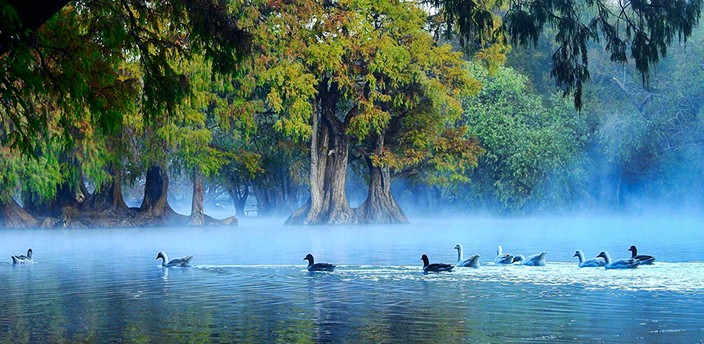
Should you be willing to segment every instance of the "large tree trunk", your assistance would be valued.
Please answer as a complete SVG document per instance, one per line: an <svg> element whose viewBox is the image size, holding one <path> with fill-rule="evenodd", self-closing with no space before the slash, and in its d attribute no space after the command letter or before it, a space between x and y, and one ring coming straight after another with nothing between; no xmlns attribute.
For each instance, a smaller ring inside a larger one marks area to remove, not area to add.
<svg viewBox="0 0 704 344"><path fill-rule="evenodd" d="M167 196L169 181L165 166L154 165L148 169L146 176L146 181L144 193L144 198L140 208L142 212L150 216L157 217L161 217L173 214L174 212L168 203Z"/></svg>
<svg viewBox="0 0 704 344"><path fill-rule="evenodd" d="M204 192L203 177L199 167L195 166L193 173L193 191L192 202L191 217L190 224L194 226L201 226L205 224L203 205Z"/></svg>
<svg viewBox="0 0 704 344"><path fill-rule="evenodd" d="M317 118L314 119L313 134L311 142L310 188L311 194L309 201L287 219L286 224L346 224L355 222L354 214L348 203L345 188L349 149L349 138L342 130L335 130L335 125L324 116L318 129Z"/></svg>
<svg viewBox="0 0 704 344"><path fill-rule="evenodd" d="M23 197L24 210L36 217L53 217L57 218L63 216L63 209L73 209L79 206L80 200L78 199L76 189L73 188L67 180L57 186L56 194L54 198L49 200L40 200L40 197L26 192Z"/></svg>
<svg viewBox="0 0 704 344"><path fill-rule="evenodd" d="M96 211L101 211L106 210L115 211L120 213L125 212L129 209L124 200L122 193L122 172L119 166L113 164L106 170L111 177L111 182L108 184L100 186L86 201L84 204L84 209Z"/></svg>
<svg viewBox="0 0 704 344"><path fill-rule="evenodd" d="M22 208L14 199L10 198L9 201L0 201L0 227L15 228L37 227L39 223L33 216Z"/></svg>
<svg viewBox="0 0 704 344"><path fill-rule="evenodd" d="M365 159L370 173L370 179L367 198L364 202L357 210L357 217L359 222L364 223L407 223L408 221L404 213L396 201L391 192L391 180L389 168L385 167L374 166L371 158L368 155ZM378 154L383 150L384 143L384 139L383 135L377 135L374 152Z"/></svg>

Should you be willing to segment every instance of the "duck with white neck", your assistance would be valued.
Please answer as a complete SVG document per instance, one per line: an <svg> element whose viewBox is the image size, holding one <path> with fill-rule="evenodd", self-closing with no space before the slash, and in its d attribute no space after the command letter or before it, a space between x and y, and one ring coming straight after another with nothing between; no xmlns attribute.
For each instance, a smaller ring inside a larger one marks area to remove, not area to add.
<svg viewBox="0 0 704 344"><path fill-rule="evenodd" d="M162 264L160 264L164 267L188 267L193 256L187 256L179 258L174 259L169 261L167 254L164 252L159 252L156 257L156 259L162 259Z"/></svg>
<svg viewBox="0 0 704 344"><path fill-rule="evenodd" d="M466 267L479 268L480 265L479 260L479 256L480 255L476 254L472 256L467 259L463 259L463 249L462 247L459 243L453 248L457 250L458 258L458 260L456 264L457 267Z"/></svg>
<svg viewBox="0 0 704 344"><path fill-rule="evenodd" d="M573 256L574 257L578 257L579 261L579 266L580 268L591 267L602 267L606 264L605 260L596 258L586 260L584 255L582 251L581 250L577 250Z"/></svg>
<svg viewBox="0 0 704 344"><path fill-rule="evenodd" d="M609 269L628 269L637 268L641 263L641 261L632 258L628 259L623 259L615 261L612 260L608 252L602 250L597 257L604 258L605 262L604 268Z"/></svg>

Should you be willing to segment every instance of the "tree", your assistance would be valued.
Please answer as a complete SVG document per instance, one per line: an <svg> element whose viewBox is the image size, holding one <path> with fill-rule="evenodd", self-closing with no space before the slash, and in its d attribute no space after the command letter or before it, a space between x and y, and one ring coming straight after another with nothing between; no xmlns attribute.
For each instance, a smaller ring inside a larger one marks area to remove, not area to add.
<svg viewBox="0 0 704 344"><path fill-rule="evenodd" d="M411 170L416 172L433 170L451 178L461 177L466 169L476 165L476 159L481 150L472 139L467 140L456 132L463 132L464 128L455 128L462 111L458 96L478 91L479 85L465 68L461 53L453 52L449 45L437 45L424 28L426 16L422 10L396 5L378 4L369 8L366 13L368 20L375 23L374 33L377 53L368 65L366 80L370 80L364 95L364 113L354 118L349 133L363 140L362 152L369 173L369 188L367 198L357 211L358 222L394 223L408 221L391 193L392 173L403 174ZM430 182L444 182L439 178L428 178ZM398 22L405 23L403 30L398 29ZM366 66L364 61L356 61L357 66Z"/></svg>
<svg viewBox="0 0 704 344"><path fill-rule="evenodd" d="M577 187L580 183L580 162L584 160L583 148L586 143L585 115L572 111L559 99L554 98L545 100L531 90L526 77L509 68L499 68L494 74L490 74L481 67L473 63L471 70L484 85L477 96L466 98L464 120L470 129L468 134L477 138L487 153L480 159L478 168L470 175L473 181L468 188L460 188L458 192L465 195L464 199L475 199L474 204L486 208L497 208L504 211L518 211L531 207L562 207L571 205L580 194Z"/></svg>
<svg viewBox="0 0 704 344"><path fill-rule="evenodd" d="M96 127L114 131L121 118L121 103L105 97L91 97L91 89L85 88L86 80L115 78L115 73L100 73L90 69L129 59L138 60L143 68L143 105L151 115L163 116L162 105L175 102L184 95L183 83L173 82L175 74L169 64L169 58L201 51L213 64L216 72L232 71L248 47L249 35L240 29L230 17L226 3L222 1L170 1L155 3L139 1L120 1L74 2L55 17L50 16L61 9L66 2L56 1L28 10L31 2L3 2L1 13L3 17L0 44L5 50L0 58L0 88L3 92L3 116L7 116L13 125L8 141L31 153L33 140L45 127L49 114L46 109L33 107L30 98L51 92L61 100L67 100L62 117L72 113L70 107L80 104L90 108ZM66 44L71 41L78 36L87 50L78 50ZM60 74L56 74L57 69L50 56L55 56L66 63ZM111 105L98 112L95 105ZM50 18L50 28L42 26ZM94 59L89 64L86 58Z"/></svg>
<svg viewBox="0 0 704 344"><path fill-rule="evenodd" d="M224 1L146 3L138 1L71 3L36 30L28 30L10 4L2 3L2 14L13 20L2 23L22 32L11 37L0 59L0 87L2 94L0 114L3 142L18 148L12 154L50 154L59 160L61 181L55 192L31 195L32 188L25 188L23 195L27 209L52 210L48 215L59 216L67 208L89 210L126 210L120 190L124 145L118 133L123 133L125 115L137 112L145 123L143 127L150 136L148 147L164 153L166 147L158 134L168 131L165 127L192 90L189 77L177 69L177 61L192 61L194 56L203 56L212 74L232 73L248 48L249 35L237 27ZM167 163L166 159L150 159L147 155L145 198L142 209L145 215L160 217L169 212L166 196L168 186ZM90 194L84 184L85 173L97 185L96 194ZM53 143L42 148L42 142ZM3 40L8 31L2 30Z"/></svg>
<svg viewBox="0 0 704 344"><path fill-rule="evenodd" d="M383 137L392 120L399 124L412 115L438 116L436 123L445 123L461 112L456 109L461 107L455 97L471 85L470 76L461 68L462 62L459 54L452 53L449 46L438 46L424 29L427 14L410 2L366 2L350 1L333 4L301 3L282 5L270 14L268 27L280 28L265 33L266 42L284 42L289 46L269 45L273 56L264 55L269 64L260 76L267 89L268 106L275 112L283 115L276 126L285 133L303 136L311 134L310 181L311 198L304 206L292 214L286 223L348 223L374 221L406 221L390 192L389 168L381 160L373 161L373 154L380 155L385 148ZM349 206L345 192L345 184L352 138L372 145L364 149L371 176L370 199L358 214Z"/></svg>
<svg viewBox="0 0 704 344"><path fill-rule="evenodd" d="M702 29L698 26L693 32L686 45L674 46L668 50L668 56L662 60L652 72L648 84L643 86L641 75L634 66L613 64L608 54L596 44L589 45L590 62L593 69L592 82L584 86L584 115L586 119L586 141L583 154L585 161L583 184L579 206L594 208L620 209L627 207L655 206L664 203L667 207L701 204L701 199L690 191L700 187L702 166L695 157L702 156L702 142L699 115L701 104L700 76L701 66L695 57L701 54ZM537 48L515 48L509 56L508 64L528 75L539 92L554 92L554 85L542 77L548 73L542 67L549 63L550 53L556 47L543 38L552 36L551 32L545 32Z"/></svg>
<svg viewBox="0 0 704 344"><path fill-rule="evenodd" d="M665 1L633 0L613 2L606 0L560 0L556 1L534 0L509 1L507 8L501 8L503 24L496 36L500 40L507 35L511 42L521 45L536 44L541 33L547 28L555 29L554 39L558 47L553 53L551 75L566 94L573 93L575 107L581 110L582 102L583 84L590 79L588 43L603 41L611 61L624 65L632 58L646 85L653 65L666 55L669 45L676 39L686 42L699 21L703 4L701 0L683 0ZM503 2L441 0L427 1L442 9L449 34L456 27L464 42L472 42L489 37L495 24L491 19L493 11Z"/></svg>

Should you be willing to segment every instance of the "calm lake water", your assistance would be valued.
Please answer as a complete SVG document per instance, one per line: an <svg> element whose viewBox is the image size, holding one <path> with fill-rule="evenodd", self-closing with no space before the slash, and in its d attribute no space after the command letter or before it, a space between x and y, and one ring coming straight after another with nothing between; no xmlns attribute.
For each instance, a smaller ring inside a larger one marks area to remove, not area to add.
<svg viewBox="0 0 704 344"><path fill-rule="evenodd" d="M695 343L704 341L704 217L660 216L651 218L623 217L535 219L464 219L416 220L410 225L324 227L282 226L282 221L243 219L239 228L176 228L80 230L0 230L0 323L0 342L20 343L87 342L303 342L368 343L391 342L623 342ZM581 248L589 258L606 249L615 258L626 258L633 243L644 253L657 256L657 264L626 271L578 269L574 251ZM463 244L466 257L479 252L483 266L478 269L457 269L451 273L421 274L420 254L427 253L432 262L453 263L456 259L455 243ZM547 267L492 266L497 245L503 245L506 252L527 255L547 250ZM165 251L172 258L193 254L192 268L162 268L155 259L157 251ZM339 264L334 273L307 273L303 257L310 251L318 261ZM33 247L35 265L11 266L10 255L26 252L27 247Z"/></svg>

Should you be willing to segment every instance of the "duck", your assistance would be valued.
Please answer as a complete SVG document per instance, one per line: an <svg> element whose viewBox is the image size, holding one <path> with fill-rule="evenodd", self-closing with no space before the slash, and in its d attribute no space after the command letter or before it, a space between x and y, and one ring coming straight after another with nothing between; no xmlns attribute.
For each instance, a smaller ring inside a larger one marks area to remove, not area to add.
<svg viewBox="0 0 704 344"><path fill-rule="evenodd" d="M494 261L495 263L500 264L512 264L513 260L513 256L509 254L504 254L503 251L502 246L499 245L497 249L497 255Z"/></svg>
<svg viewBox="0 0 704 344"><path fill-rule="evenodd" d="M612 261L610 255L605 251L601 251L597 257L598 258L604 258L605 262L604 268L609 269L625 269L636 268L642 263L639 260L631 258L627 259L623 259L616 261Z"/></svg>
<svg viewBox="0 0 704 344"><path fill-rule="evenodd" d="M546 257L546 252L540 252L542 253L532 255L527 257L527 258L520 254L513 257L512 263L518 262L522 265L531 266L545 266L546 264L545 255Z"/></svg>
<svg viewBox="0 0 704 344"><path fill-rule="evenodd" d="M467 259L463 259L463 249L462 247L459 243L455 245L454 249L456 249L458 254L458 260L456 264L457 267L468 267L479 268L480 265L479 260L479 256L480 255L476 254Z"/></svg>
<svg viewBox="0 0 704 344"><path fill-rule="evenodd" d="M591 259L585 260L584 254L581 250L577 250L573 256L574 257L578 257L579 261L579 268L590 267L602 267L605 265L605 261L602 259Z"/></svg>
<svg viewBox="0 0 704 344"><path fill-rule="evenodd" d="M429 263L429 259L427 255L423 254L420 259L423 261L423 272L432 272L451 271L454 267L453 265L449 264L436 263L432 264Z"/></svg>
<svg viewBox="0 0 704 344"><path fill-rule="evenodd" d="M191 259L194 257L192 256L187 256L179 258L174 259L169 261L168 258L167 254L164 252L159 252L156 257L156 259L162 259L162 266L165 267L188 267Z"/></svg>
<svg viewBox="0 0 704 344"><path fill-rule="evenodd" d="M15 255L11 256L11 257L13 264L24 264L33 263L32 256L33 252L31 248L29 248L26 256L24 255Z"/></svg>
<svg viewBox="0 0 704 344"><path fill-rule="evenodd" d="M309 271L325 271L332 272L336 266L336 265L331 264L327 263L316 263L314 262L314 258L311 253L307 254L303 260L308 260L308 264L307 269Z"/></svg>
<svg viewBox="0 0 704 344"><path fill-rule="evenodd" d="M641 261L641 265L652 265L655 260L655 257L648 255L638 255L637 253L637 249L635 245L633 245L627 250L632 252L632 257L630 258L635 259Z"/></svg>

